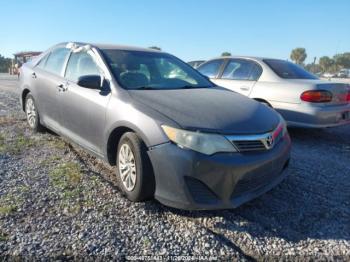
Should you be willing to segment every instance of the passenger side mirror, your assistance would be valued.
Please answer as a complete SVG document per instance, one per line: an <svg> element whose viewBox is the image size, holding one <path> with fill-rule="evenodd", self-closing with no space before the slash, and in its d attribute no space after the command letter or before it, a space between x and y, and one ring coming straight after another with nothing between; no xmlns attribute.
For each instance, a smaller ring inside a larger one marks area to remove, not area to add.
<svg viewBox="0 0 350 262"><path fill-rule="evenodd" d="M98 75L87 75L79 77L77 84L78 85L82 87L88 88L91 89L100 89L101 87L101 77Z"/></svg>

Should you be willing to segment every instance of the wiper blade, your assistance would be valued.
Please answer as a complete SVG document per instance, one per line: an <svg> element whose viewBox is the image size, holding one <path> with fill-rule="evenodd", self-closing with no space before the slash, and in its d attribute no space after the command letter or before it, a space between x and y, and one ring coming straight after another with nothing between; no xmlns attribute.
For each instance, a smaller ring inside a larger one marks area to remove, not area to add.
<svg viewBox="0 0 350 262"><path fill-rule="evenodd" d="M184 86L179 87L179 89L185 89L200 88L209 88L214 86L196 86L190 85L186 85Z"/></svg>
<svg viewBox="0 0 350 262"><path fill-rule="evenodd" d="M150 86L140 86L142 87L132 88L129 90L154 90L159 88L155 88Z"/></svg>

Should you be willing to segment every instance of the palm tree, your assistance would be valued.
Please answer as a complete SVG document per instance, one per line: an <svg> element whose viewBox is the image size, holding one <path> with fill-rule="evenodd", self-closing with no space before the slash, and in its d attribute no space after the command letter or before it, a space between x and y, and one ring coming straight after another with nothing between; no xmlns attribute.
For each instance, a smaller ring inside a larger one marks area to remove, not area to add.
<svg viewBox="0 0 350 262"><path fill-rule="evenodd" d="M305 60L307 56L305 48L297 48L293 49L290 56L291 60L292 60L297 64L302 65Z"/></svg>
<svg viewBox="0 0 350 262"><path fill-rule="evenodd" d="M156 46L151 46L148 48L157 50L161 51L161 48Z"/></svg>
<svg viewBox="0 0 350 262"><path fill-rule="evenodd" d="M224 52L220 55L223 56L231 56L231 53L229 52Z"/></svg>

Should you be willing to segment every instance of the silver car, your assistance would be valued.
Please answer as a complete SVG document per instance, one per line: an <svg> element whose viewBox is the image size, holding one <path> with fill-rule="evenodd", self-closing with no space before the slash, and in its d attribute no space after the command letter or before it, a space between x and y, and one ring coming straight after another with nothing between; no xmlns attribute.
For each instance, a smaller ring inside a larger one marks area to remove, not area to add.
<svg viewBox="0 0 350 262"><path fill-rule="evenodd" d="M223 88L216 86L188 64L169 54L154 50L110 45L94 45L82 43L64 43L55 46L45 52L41 56L22 67L20 76L21 102L26 113L29 126L36 131L41 130L44 126L67 138L112 165L116 165L116 175L120 187L128 198L133 201L139 201L155 197L160 202L170 206L187 209L210 209L233 208L267 191L283 180L287 173L283 172L289 164L291 142L283 119L273 110L255 101Z"/></svg>
<svg viewBox="0 0 350 262"><path fill-rule="evenodd" d="M283 60L252 57L226 57L209 60L198 67L197 70L211 79L211 81L218 85L234 91L259 101L277 110L284 118L290 126L320 128L342 125L350 123L350 92L349 85L344 83L338 83L320 80L315 76L306 71L301 67L293 63Z"/></svg>

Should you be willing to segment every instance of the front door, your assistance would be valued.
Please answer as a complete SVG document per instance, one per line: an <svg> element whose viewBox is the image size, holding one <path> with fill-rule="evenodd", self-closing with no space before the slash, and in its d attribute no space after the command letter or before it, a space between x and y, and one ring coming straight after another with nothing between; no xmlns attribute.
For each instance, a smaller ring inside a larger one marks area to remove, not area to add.
<svg viewBox="0 0 350 262"><path fill-rule="evenodd" d="M261 67L253 61L244 59L230 59L226 65L221 75L215 79L211 80L218 85L234 91L242 94L246 96L249 96L257 80L260 76L262 72Z"/></svg>
<svg viewBox="0 0 350 262"><path fill-rule="evenodd" d="M67 66L65 74L65 81L63 90L60 94L61 112L61 117L64 128L63 132L75 142L98 154L102 154L103 139L105 122L106 110L111 94L108 84L106 82L101 85L101 89L91 89L79 86L77 83L79 77L87 75L103 75L101 70L95 62L92 55L86 51L76 52L78 53L73 52L70 57Z"/></svg>

